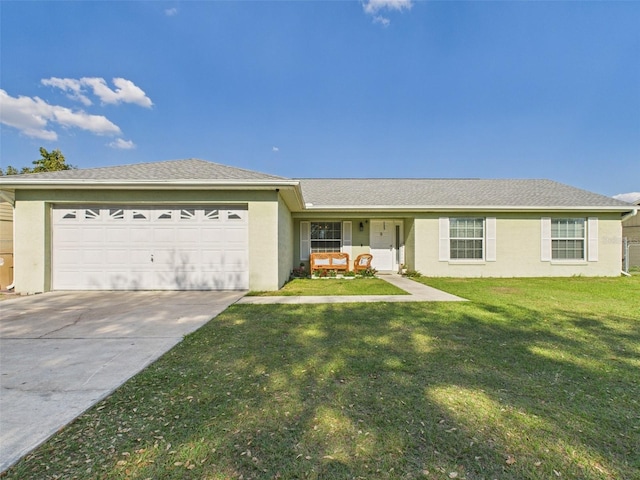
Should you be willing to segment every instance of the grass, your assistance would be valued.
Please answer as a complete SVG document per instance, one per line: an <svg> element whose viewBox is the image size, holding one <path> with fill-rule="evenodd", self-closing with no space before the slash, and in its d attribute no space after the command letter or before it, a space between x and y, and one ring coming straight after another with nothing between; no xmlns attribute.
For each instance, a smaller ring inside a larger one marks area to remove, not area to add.
<svg viewBox="0 0 640 480"><path fill-rule="evenodd" d="M197 332L8 471L7 478L200 479L608 479L640 479L640 277L603 279L421 279L426 283L471 300L463 303L396 303L317 305L235 305Z"/></svg>
<svg viewBox="0 0 640 480"><path fill-rule="evenodd" d="M383 280L375 278L354 278L350 280L342 279L305 279L301 278L292 280L286 284L279 291L250 292L249 296L319 296L328 295L332 296L353 295L407 295L408 293L389 283Z"/></svg>

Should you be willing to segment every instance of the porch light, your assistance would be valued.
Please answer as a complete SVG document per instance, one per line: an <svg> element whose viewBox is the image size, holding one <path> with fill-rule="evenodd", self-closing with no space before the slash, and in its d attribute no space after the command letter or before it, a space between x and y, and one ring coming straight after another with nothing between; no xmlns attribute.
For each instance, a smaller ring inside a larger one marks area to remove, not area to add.
<svg viewBox="0 0 640 480"><path fill-rule="evenodd" d="M362 232L363 232L364 228L363 222L359 222L359 231Z"/></svg>

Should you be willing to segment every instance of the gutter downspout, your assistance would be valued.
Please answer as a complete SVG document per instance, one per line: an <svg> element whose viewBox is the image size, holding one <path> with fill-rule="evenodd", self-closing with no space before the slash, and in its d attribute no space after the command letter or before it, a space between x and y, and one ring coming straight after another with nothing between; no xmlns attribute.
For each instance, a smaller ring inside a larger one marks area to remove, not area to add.
<svg viewBox="0 0 640 480"><path fill-rule="evenodd" d="M621 221L623 222L632 217L636 216L638 212L638 208L633 208L630 212L626 214L621 217Z"/></svg>
<svg viewBox="0 0 640 480"><path fill-rule="evenodd" d="M639 209L635 208L630 211L630 212L626 214L621 217L621 222L623 222L637 215ZM631 274L628 273L623 270L621 270L621 272L624 276L631 277ZM626 256L626 251L625 254Z"/></svg>

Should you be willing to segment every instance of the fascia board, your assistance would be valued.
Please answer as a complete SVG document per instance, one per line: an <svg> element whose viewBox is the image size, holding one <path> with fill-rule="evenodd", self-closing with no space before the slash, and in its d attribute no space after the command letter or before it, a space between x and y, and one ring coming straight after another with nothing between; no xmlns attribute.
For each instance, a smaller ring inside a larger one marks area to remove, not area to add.
<svg viewBox="0 0 640 480"><path fill-rule="evenodd" d="M450 212L562 212L578 211L591 212L617 212L621 213L633 211L633 206L628 207L622 206L497 206L493 205L477 206L327 206L315 205L311 206L307 205L304 211L311 212L324 212L328 213L349 212L368 212L375 213L379 212L383 213L392 212L441 212L445 213Z"/></svg>
<svg viewBox="0 0 640 480"><path fill-rule="evenodd" d="M120 189L173 188L228 188L241 189L245 188L258 189L267 189L289 187L299 187L299 181L268 181L260 180L254 181L218 180L214 181L190 180L170 180L166 181L152 180L108 180L86 179L73 179L71 180L52 180L8 181L0 181L0 187L14 189L27 188L32 189L36 188L45 189L64 189L68 188L79 189L90 187L98 187L112 189Z"/></svg>

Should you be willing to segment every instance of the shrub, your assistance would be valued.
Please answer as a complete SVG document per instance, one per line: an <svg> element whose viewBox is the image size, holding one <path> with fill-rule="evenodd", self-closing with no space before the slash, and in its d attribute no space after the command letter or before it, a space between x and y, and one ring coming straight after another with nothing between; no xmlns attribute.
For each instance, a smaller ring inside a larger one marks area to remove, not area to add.
<svg viewBox="0 0 640 480"><path fill-rule="evenodd" d="M423 275L419 272L415 270L407 270L404 274L404 276L412 278L418 278L422 276Z"/></svg>
<svg viewBox="0 0 640 480"><path fill-rule="evenodd" d="M306 269L304 263L301 263L299 267L293 269L290 275L290 279L299 278L307 278L309 277L309 273Z"/></svg>
<svg viewBox="0 0 640 480"><path fill-rule="evenodd" d="M361 271L360 274L363 277L375 277L376 273L377 275L377 270L374 268L370 267L365 270Z"/></svg>

